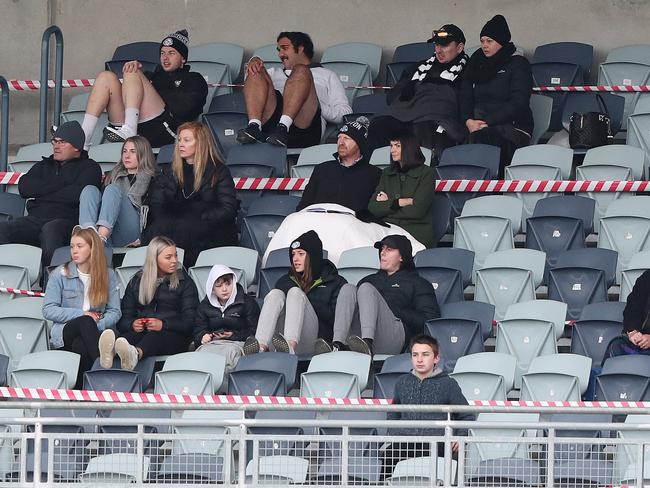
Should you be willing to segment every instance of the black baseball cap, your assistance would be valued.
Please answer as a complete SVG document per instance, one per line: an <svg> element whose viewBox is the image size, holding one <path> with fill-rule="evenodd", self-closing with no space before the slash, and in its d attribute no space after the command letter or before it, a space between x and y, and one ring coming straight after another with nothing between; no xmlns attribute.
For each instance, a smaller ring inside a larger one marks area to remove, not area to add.
<svg viewBox="0 0 650 488"><path fill-rule="evenodd" d="M457 26L453 24L444 24L440 29L436 29L432 31L432 36L427 42L436 44L447 45L451 42L456 41L454 42L465 43L466 41L463 31Z"/></svg>

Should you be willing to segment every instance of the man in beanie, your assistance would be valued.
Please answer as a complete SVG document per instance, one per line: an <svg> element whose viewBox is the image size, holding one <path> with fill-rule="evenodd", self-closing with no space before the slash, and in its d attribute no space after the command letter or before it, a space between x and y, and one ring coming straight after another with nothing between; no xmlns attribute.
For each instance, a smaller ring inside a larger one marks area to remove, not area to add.
<svg viewBox="0 0 650 488"><path fill-rule="evenodd" d="M105 138L111 142L122 142L128 138L137 134L147 138L153 147L158 147L175 142L177 127L185 122L196 120L202 112L208 92L207 83L201 74L190 71L190 66L186 64L188 56L188 34L185 29L168 35L160 42L160 66L152 73L142 71L142 65L137 59L123 64L123 83L114 72L104 71L98 74L89 97L82 126L85 134L85 147L87 148L101 113L107 110L109 123L104 132Z"/></svg>
<svg viewBox="0 0 650 488"><path fill-rule="evenodd" d="M368 203L380 179L381 171L378 167L369 164L368 160L364 154L366 143L368 119L360 116L357 120L347 123L340 128L337 140L337 152L333 155L334 159L317 165L310 177L307 186L297 207L298 211L310 205L320 203L336 203L351 209L356 212L364 212L367 208Z"/></svg>
<svg viewBox="0 0 650 488"><path fill-rule="evenodd" d="M247 66L244 94L249 121L248 126L238 131L237 139L241 144L264 142L279 146L295 148L306 147L319 144L327 122L340 124L344 115L352 112L343 87L336 73L312 62L314 51L312 40L308 34L301 32L281 32L277 38L277 51L283 67L265 69L263 60L258 57L252 57Z"/></svg>
<svg viewBox="0 0 650 488"><path fill-rule="evenodd" d="M467 132L459 118L458 93L463 74L468 58L464 51L465 39L463 31L454 24L445 24L441 28L434 30L428 42L434 44L435 54L430 58L420 61L404 71L399 81L386 95L388 107L384 115L374 118L369 129L369 150L389 145L390 136L401 123L411 123L421 145L433 149L433 158L436 163L442 151L446 148L460 143L466 138Z"/></svg>
<svg viewBox="0 0 650 488"><path fill-rule="evenodd" d="M102 174L100 166L94 161L88 158L88 154L83 148L85 139L83 130L78 122L72 121L63 124L55 131L52 138L53 154L34 164L27 173L20 178L18 188L21 196L28 200L26 205L28 216L0 223L0 244L17 243L33 245L42 248L42 266L49 266L54 251L59 247L68 245L72 229L79 221L79 198L84 186L91 185L100 188ZM33 280L37 277L29 277Z"/></svg>
<svg viewBox="0 0 650 488"><path fill-rule="evenodd" d="M398 354L404 351L411 338L423 332L425 321L440 317L440 313L433 286L417 273L412 255L412 247L409 239L402 235L393 234L385 237L373 245L379 250L380 270L362 279L357 286L357 302L361 336L353 335L347 339L347 344L351 350L367 354Z"/></svg>

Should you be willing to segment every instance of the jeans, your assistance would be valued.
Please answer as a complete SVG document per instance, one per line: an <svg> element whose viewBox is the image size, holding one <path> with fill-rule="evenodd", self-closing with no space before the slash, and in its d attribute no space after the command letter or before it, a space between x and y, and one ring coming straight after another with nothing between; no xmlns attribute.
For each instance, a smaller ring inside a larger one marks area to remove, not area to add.
<svg viewBox="0 0 650 488"><path fill-rule="evenodd" d="M117 186L109 183L102 194L97 187L89 185L83 189L80 196L79 217L79 223L84 226L89 225L104 226L112 231L107 243L112 246L126 246L140 237L140 219L138 210L134 207L126 194Z"/></svg>

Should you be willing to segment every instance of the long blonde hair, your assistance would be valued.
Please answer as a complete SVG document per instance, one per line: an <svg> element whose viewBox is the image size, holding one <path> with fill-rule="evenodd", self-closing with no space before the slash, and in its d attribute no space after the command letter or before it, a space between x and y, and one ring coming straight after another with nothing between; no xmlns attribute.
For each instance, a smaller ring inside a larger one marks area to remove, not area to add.
<svg viewBox="0 0 650 488"><path fill-rule="evenodd" d="M105 306L108 301L109 290L108 279L108 268L103 243L96 231L90 228L83 228L79 226L75 226L70 237L78 237L84 240L90 246L91 250L89 261L90 286L88 291L89 303L92 308L99 308ZM68 262L64 268L65 276L69 276L69 266L71 262Z"/></svg>
<svg viewBox="0 0 650 488"><path fill-rule="evenodd" d="M138 300L141 305L147 305L153 300L158 284L158 268L157 259L160 253L167 247L176 246L173 240L165 236L156 236L150 242L147 247L146 257L141 276L139 290ZM178 270L168 275L169 283L169 287L173 289L177 289L179 282L179 271Z"/></svg>
<svg viewBox="0 0 650 488"><path fill-rule="evenodd" d="M193 167L194 175L194 185L193 190L197 191L201 186L207 165L212 165L223 164L218 155L211 135L206 125L200 122L191 121L193 122L187 122L178 127L176 132L179 138L182 130L191 130L196 141ZM172 169L173 173L182 188L184 183L183 168L183 160L179 151L178 138L174 150L174 155L172 163ZM211 186L216 185L216 174L212 177Z"/></svg>
<svg viewBox="0 0 650 488"><path fill-rule="evenodd" d="M146 138L137 135L127 138L124 142L121 149L121 154L126 144L130 142L134 144L138 161L138 168L137 173L144 173L154 177L157 168L155 158L150 143ZM116 166L112 169L108 178L108 182L112 183L117 175L126 170L121 155L119 160L116 164Z"/></svg>

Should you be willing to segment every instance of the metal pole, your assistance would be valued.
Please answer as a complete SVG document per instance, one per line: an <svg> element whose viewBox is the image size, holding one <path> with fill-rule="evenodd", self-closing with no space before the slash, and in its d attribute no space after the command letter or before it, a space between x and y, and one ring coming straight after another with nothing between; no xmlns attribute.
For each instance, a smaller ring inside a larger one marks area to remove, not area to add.
<svg viewBox="0 0 650 488"><path fill-rule="evenodd" d="M0 76L0 88L2 91L2 109L0 117L0 171L4 172L7 171L8 159L9 131L9 89L7 81L4 77Z"/></svg>
<svg viewBox="0 0 650 488"><path fill-rule="evenodd" d="M61 111L62 97L63 61L63 35L61 30L58 26L52 25L45 30L42 37L41 52L40 95L39 134L39 142L46 142L48 130L47 129L48 122L47 118L48 104L48 86L49 56L50 38L54 33L56 44L55 89L55 102L53 122L58 125Z"/></svg>

